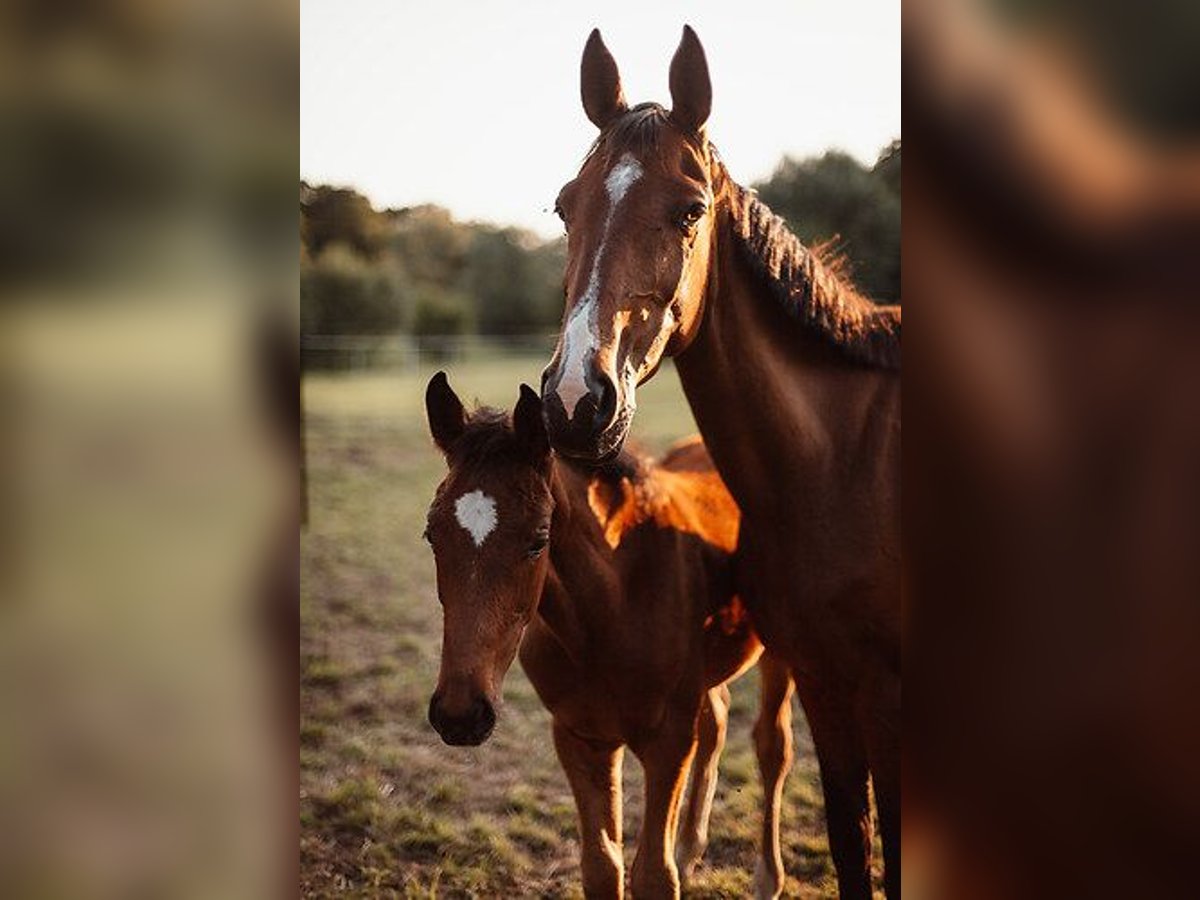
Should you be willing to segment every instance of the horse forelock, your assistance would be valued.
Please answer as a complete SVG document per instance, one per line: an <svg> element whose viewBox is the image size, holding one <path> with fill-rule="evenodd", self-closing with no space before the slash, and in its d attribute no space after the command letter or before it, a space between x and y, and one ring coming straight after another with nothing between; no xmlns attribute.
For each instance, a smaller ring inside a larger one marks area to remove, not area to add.
<svg viewBox="0 0 1200 900"><path fill-rule="evenodd" d="M585 155L584 164L598 154L606 166L615 161L624 153L630 152L641 158L657 156L661 150L664 129L672 129L686 140L696 149L702 152L707 152L707 143L701 135L689 133L675 124L671 119L669 110L654 102L645 102L632 107L609 124L601 131Z"/></svg>

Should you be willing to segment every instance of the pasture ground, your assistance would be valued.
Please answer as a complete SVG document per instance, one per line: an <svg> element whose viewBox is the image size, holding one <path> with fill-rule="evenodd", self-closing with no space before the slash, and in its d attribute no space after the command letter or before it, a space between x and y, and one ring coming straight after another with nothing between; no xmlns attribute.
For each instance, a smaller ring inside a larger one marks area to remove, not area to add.
<svg viewBox="0 0 1200 900"><path fill-rule="evenodd" d="M426 508L444 467L426 431L422 396L433 367L417 371L306 376L303 389L306 408L310 521L302 536L301 653L301 886L304 896L511 897L581 897L574 806L550 739L550 719L517 663L508 675L499 722L491 740L478 749L444 747L425 720L427 701L436 679L441 631L431 555L421 538ZM733 687L734 702L706 857L685 896L704 898L748 897L757 849L761 795L750 734L757 707L757 673L751 672ZM796 761L787 785L782 828L788 897L828 897L837 894L825 834L816 760L802 714L796 709ZM655 453L695 429L673 369L667 367L639 391L634 441ZM535 386L545 357L501 357L447 365L452 384L463 398L511 408L521 379ZM640 768L632 754L625 755L626 866L631 863L642 812Z"/></svg>

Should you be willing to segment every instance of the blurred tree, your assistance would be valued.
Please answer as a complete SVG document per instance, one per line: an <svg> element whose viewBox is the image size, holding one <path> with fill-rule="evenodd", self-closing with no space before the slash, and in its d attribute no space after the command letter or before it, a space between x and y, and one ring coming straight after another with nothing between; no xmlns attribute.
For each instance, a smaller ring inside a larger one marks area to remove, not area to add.
<svg viewBox="0 0 1200 900"><path fill-rule="evenodd" d="M881 151L873 170L894 195L901 197L901 139L895 139Z"/></svg>
<svg viewBox="0 0 1200 900"><path fill-rule="evenodd" d="M464 289L474 300L479 333L493 335L511 335L552 328L561 318L560 292L552 290L552 277L561 282L561 266L553 277L549 271L550 259L538 256L538 243L536 237L527 232L513 228L477 227L467 255L463 281Z"/></svg>
<svg viewBox="0 0 1200 900"><path fill-rule="evenodd" d="M563 318L565 301L564 296L564 283L566 260L566 237L559 238L542 243L531 251L532 281L532 294L537 328L547 330L555 329Z"/></svg>
<svg viewBox="0 0 1200 900"><path fill-rule="evenodd" d="M423 205L397 210L387 209L383 214L387 229L386 250L396 266L415 284L432 284L446 287L455 283L461 278L472 236L471 226L454 222L449 210L433 205Z"/></svg>
<svg viewBox="0 0 1200 900"><path fill-rule="evenodd" d="M332 243L342 243L351 248L358 254L369 259L375 258L382 244L386 230L386 219L372 208L367 198L350 189L336 188L323 185L305 190L309 186L302 184L301 215L301 229L310 257L315 259Z"/></svg>
<svg viewBox="0 0 1200 900"><path fill-rule="evenodd" d="M805 243L814 244L836 238L836 247L847 256L855 283L863 292L877 301L894 303L900 301L900 243L899 142L895 142L884 151L875 169L867 169L844 152L830 151L821 156L800 160L785 157L768 180L755 185L763 201L788 221L791 228Z"/></svg>
<svg viewBox="0 0 1200 900"><path fill-rule="evenodd" d="M417 292L411 333L418 336L461 335L470 333L473 323L471 304L465 296L456 292L434 289L423 289Z"/></svg>
<svg viewBox="0 0 1200 900"><path fill-rule="evenodd" d="M399 332L406 323L402 285L395 274L382 267L371 265L344 244L328 245L315 262L301 267L301 334L384 334Z"/></svg>

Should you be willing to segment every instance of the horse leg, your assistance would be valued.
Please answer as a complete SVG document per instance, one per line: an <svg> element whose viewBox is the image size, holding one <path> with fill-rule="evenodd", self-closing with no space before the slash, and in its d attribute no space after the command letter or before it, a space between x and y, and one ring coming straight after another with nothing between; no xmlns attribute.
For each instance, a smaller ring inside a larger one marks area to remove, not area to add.
<svg viewBox="0 0 1200 900"><path fill-rule="evenodd" d="M657 733L638 749L645 775L645 814L630 879L633 896L639 900L679 897L680 885L673 852L678 824L679 808L684 786L696 747L696 721L698 706L685 713L669 712Z"/></svg>
<svg viewBox="0 0 1200 900"><path fill-rule="evenodd" d="M685 884L702 857L707 846L709 821L718 779L718 765L725 742L731 697L727 685L723 684L708 691L702 704L697 724L698 735L696 756L692 766L692 781L685 806L675 856L681 879Z"/></svg>
<svg viewBox="0 0 1200 900"><path fill-rule="evenodd" d="M623 897L623 885L621 768L623 749L620 745L600 744L582 739L555 721L553 732L557 754L572 789L577 807L581 847L581 868L584 893L587 898L619 899Z"/></svg>
<svg viewBox="0 0 1200 900"><path fill-rule="evenodd" d="M899 900L901 876L900 850L901 832L901 688L899 675L883 671L874 681L860 720L862 731L866 738L867 751L883 846L885 895L891 900Z"/></svg>
<svg viewBox="0 0 1200 900"><path fill-rule="evenodd" d="M759 715L752 730L763 791L763 811L760 853L754 877L755 897L759 900L773 900L781 895L785 876L780 845L779 824L784 781L792 763L792 721L791 700L793 684L787 665L775 657L765 653L759 661L761 683Z"/></svg>
<svg viewBox="0 0 1200 900"><path fill-rule="evenodd" d="M802 679L797 685L810 727L819 764L824 797L829 846L836 872L841 900L872 900L870 865L872 830L869 807L868 766L854 717L854 708L847 695L833 692L831 684L819 684L820 674L818 670L809 683Z"/></svg>

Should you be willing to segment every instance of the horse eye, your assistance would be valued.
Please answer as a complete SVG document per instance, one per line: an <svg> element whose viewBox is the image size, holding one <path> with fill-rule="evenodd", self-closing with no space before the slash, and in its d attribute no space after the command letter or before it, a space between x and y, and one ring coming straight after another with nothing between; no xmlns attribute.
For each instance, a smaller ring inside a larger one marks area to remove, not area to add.
<svg viewBox="0 0 1200 900"><path fill-rule="evenodd" d="M549 541L549 535L545 532L539 532L530 546L527 552L528 557L532 559L537 558L545 549Z"/></svg>
<svg viewBox="0 0 1200 900"><path fill-rule="evenodd" d="M707 210L706 204L697 201L687 208L680 218L680 226L686 229L691 229L703 216Z"/></svg>
<svg viewBox="0 0 1200 900"><path fill-rule="evenodd" d="M421 535L422 539L427 543L432 544L432 541L429 527L427 525Z"/></svg>
<svg viewBox="0 0 1200 900"><path fill-rule="evenodd" d="M565 230L567 227L567 222L566 215L560 203L556 201L554 209L554 213L560 218Z"/></svg>

